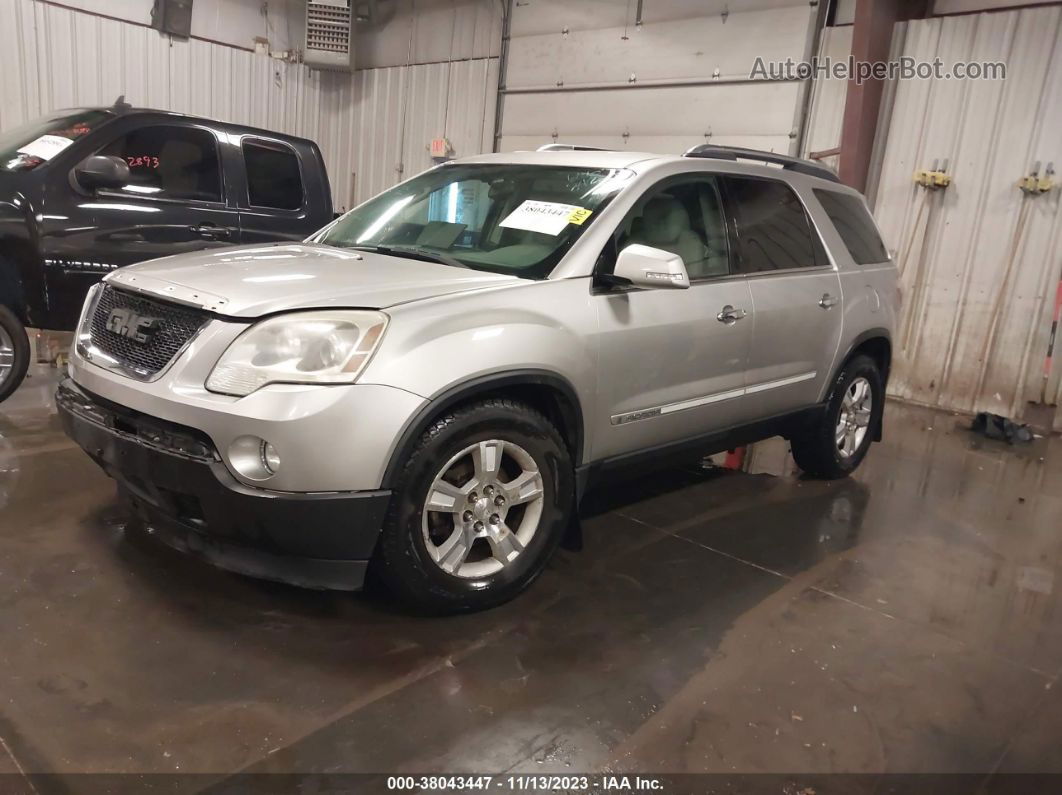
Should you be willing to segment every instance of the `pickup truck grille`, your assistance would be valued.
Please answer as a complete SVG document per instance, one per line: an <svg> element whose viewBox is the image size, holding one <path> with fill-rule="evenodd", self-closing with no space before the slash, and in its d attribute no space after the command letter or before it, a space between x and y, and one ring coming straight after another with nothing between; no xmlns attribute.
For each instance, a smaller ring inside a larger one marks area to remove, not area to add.
<svg viewBox="0 0 1062 795"><path fill-rule="evenodd" d="M122 291L105 284L101 290L88 325L91 338L91 346L114 361L111 369L118 369L131 377L149 381L170 363L209 320L209 315L204 311ZM97 362L104 366L108 363Z"/></svg>

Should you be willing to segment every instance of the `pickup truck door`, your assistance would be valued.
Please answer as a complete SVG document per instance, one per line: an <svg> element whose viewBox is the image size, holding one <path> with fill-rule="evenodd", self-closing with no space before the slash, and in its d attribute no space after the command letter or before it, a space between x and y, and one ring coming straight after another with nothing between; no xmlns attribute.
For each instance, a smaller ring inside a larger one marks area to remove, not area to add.
<svg viewBox="0 0 1062 795"><path fill-rule="evenodd" d="M73 327L88 288L112 269L146 260L238 242L239 220L237 208L230 206L218 138L209 127L193 123L152 121L142 122L134 118L123 124L108 125L103 145L87 153L120 156L130 165L130 181L119 189L98 190L93 196L77 190L66 170L52 174L41 227L49 301L49 315L57 327Z"/></svg>
<svg viewBox="0 0 1062 795"><path fill-rule="evenodd" d="M830 379L842 332L841 282L796 192L784 181L767 178L726 176L724 180L732 227L737 231L737 270L747 276L755 317L748 367L747 402L758 418L768 418L817 403L826 381Z"/></svg>
<svg viewBox="0 0 1062 795"><path fill-rule="evenodd" d="M307 170L322 168L318 163L304 163L299 153L290 145L281 141L258 136L243 136L239 149L232 155L239 165L236 191L240 217L240 241L246 245L281 240L301 241L332 219L314 217L305 178Z"/></svg>
<svg viewBox="0 0 1062 795"><path fill-rule="evenodd" d="M594 431L593 459L600 460L659 447L743 423L749 416L742 398L754 317L747 279L730 274L730 243L722 209L718 178L708 174L684 175L659 182L644 193L618 228L613 245L617 252L630 243L640 243L681 255L691 281L689 289L612 289L595 294L599 327L599 406Z"/></svg>

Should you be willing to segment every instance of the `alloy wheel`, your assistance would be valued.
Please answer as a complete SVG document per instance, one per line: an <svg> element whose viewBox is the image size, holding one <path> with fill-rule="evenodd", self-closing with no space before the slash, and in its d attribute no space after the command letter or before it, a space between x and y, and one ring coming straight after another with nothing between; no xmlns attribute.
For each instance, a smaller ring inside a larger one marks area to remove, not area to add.
<svg viewBox="0 0 1062 795"><path fill-rule="evenodd" d="M544 505L543 479L536 462L526 450L511 441L492 439L470 445L454 456L441 468L429 487L422 514L422 529L425 543L432 560L444 571L455 576L467 578L490 576L511 565L522 554L538 530Z"/></svg>
<svg viewBox="0 0 1062 795"><path fill-rule="evenodd" d="M13 374L15 362L15 349L13 340L4 328L0 326L0 389Z"/></svg>
<svg viewBox="0 0 1062 795"><path fill-rule="evenodd" d="M872 415L873 397L870 382L865 377L858 377L851 382L843 397L835 433L835 439L839 453L842 458L848 458L855 454L861 447L868 431Z"/></svg>

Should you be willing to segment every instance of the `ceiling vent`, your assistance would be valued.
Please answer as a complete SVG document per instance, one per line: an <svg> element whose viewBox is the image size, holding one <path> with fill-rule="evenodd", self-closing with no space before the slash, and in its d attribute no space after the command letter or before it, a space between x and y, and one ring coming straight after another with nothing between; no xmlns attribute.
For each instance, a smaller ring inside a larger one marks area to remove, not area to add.
<svg viewBox="0 0 1062 795"><path fill-rule="evenodd" d="M308 0L306 7L305 41L303 55L303 63L314 68L350 71L353 65L353 15L350 0Z"/></svg>

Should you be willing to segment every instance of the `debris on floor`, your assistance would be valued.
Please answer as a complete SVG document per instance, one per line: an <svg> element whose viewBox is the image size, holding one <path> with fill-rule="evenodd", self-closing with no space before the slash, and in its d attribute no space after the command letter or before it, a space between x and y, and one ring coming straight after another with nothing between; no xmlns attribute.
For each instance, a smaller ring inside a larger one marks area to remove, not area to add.
<svg viewBox="0 0 1062 795"><path fill-rule="evenodd" d="M1003 440L1010 444L1031 442L1035 436L1027 425L1016 423L1005 417L987 412L981 412L976 415L970 429L990 439Z"/></svg>

